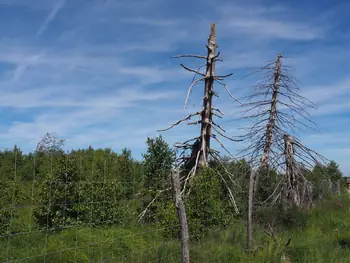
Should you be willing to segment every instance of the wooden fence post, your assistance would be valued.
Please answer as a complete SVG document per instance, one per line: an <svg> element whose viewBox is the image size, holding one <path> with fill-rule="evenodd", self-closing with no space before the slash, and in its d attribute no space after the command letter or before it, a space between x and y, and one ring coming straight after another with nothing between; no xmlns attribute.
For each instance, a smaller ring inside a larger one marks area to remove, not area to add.
<svg viewBox="0 0 350 263"><path fill-rule="evenodd" d="M336 189L338 196L340 193L340 179L338 179L337 182L337 189Z"/></svg>
<svg viewBox="0 0 350 263"><path fill-rule="evenodd" d="M302 207L304 207L305 196L307 185L307 181L303 181L303 185L301 190L301 194L300 205Z"/></svg>
<svg viewBox="0 0 350 263"><path fill-rule="evenodd" d="M322 178L321 185L319 192L319 200L322 200L323 199L324 185L324 178Z"/></svg>
<svg viewBox="0 0 350 263"><path fill-rule="evenodd" d="M330 178L329 180L328 178L328 189L329 195L333 195L333 183Z"/></svg>
<svg viewBox="0 0 350 263"><path fill-rule="evenodd" d="M187 220L185 208L181 193L181 187L180 183L179 174L177 170L173 171L172 170L171 177L172 185L174 193L174 203L177 211L178 219L179 217L181 235L182 251L182 263L190 263L189 246L189 233Z"/></svg>
<svg viewBox="0 0 350 263"><path fill-rule="evenodd" d="M308 182L307 189L308 201L308 211L310 208L310 204L312 208L314 206L313 203L313 186L311 182Z"/></svg>
<svg viewBox="0 0 350 263"><path fill-rule="evenodd" d="M256 172L253 170L251 170L250 178L249 182L249 186L248 205L248 210L247 217L248 215L247 222L247 243L248 251L252 251L253 241L253 228L252 215L253 211L254 191L254 187L256 175Z"/></svg>

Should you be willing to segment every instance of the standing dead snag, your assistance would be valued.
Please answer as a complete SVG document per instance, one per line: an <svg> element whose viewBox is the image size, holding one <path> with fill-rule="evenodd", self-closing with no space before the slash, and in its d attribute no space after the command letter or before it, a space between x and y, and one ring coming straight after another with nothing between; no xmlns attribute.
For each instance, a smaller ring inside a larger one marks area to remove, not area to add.
<svg viewBox="0 0 350 263"><path fill-rule="evenodd" d="M181 150L181 152L178 165L184 164L190 171L186 181L201 167L207 167L210 155L216 159L218 155L218 151L211 149L211 138L216 141L228 152L224 144L220 141L219 136L223 137L232 141L238 141L224 135L225 130L213 121L213 115L222 118L223 113L220 110L213 107L214 86L214 82L216 82L223 86L230 96L235 99L226 86L222 81L227 77L233 74L229 74L224 76L217 76L215 70L215 64L219 57L220 53L216 53L217 44L216 43L216 29L215 24L212 24L208 40L207 49L207 56L193 55L183 55L175 56L175 58L179 58L188 57L206 60L206 68L205 73L202 73L197 70L191 69L181 64L180 65L186 70L199 76L199 78L193 80L188 90L185 102L185 107L186 109L188 99L193 87L203 80L204 82L204 89L203 106L201 110L195 113L193 113L175 123L168 128L160 131L166 131L183 122L188 121L193 117L198 117L199 121L187 122L188 125L195 124L201 124L200 135L183 143L174 144L176 148ZM186 155L186 150L191 150L191 155Z"/></svg>
<svg viewBox="0 0 350 263"><path fill-rule="evenodd" d="M198 160L200 166L207 166L208 164L210 145L211 128L212 122L212 99L214 91L213 90L214 81L215 73L215 65L216 43L216 31L215 24L211 24L211 30L210 35L208 39L208 43L207 47L208 51L207 58L205 80L205 88L203 102L203 109L201 115L201 150L200 148L201 153Z"/></svg>

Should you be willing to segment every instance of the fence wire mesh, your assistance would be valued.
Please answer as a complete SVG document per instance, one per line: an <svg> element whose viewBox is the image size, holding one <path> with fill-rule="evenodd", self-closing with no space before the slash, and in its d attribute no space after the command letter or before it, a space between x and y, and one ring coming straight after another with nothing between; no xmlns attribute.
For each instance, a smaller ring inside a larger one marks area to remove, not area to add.
<svg viewBox="0 0 350 263"><path fill-rule="evenodd" d="M0 257L0 262L172 262L177 262L180 257L181 249L180 244L177 238L163 238L169 232L180 228L175 222L169 224L155 215L149 216L141 222L137 222L139 215L148 201L147 193L143 192L141 185L142 177L140 164L132 160L128 152L118 155L108 150L94 151L79 151L68 154L61 152L28 154L24 154L19 150L2 150L0 173L1 179L0 242L1 246Z"/></svg>
<svg viewBox="0 0 350 263"><path fill-rule="evenodd" d="M181 262L181 244L179 240L180 227L172 201L171 191L165 192L147 209L147 213L141 218L142 213L155 196L158 190L164 189L164 182L156 180L151 182L145 178L141 163L131 158L131 153L127 151L117 154L107 149L95 150L89 149L66 153L58 151L45 153L39 152L25 154L16 148L0 150L0 262ZM248 184L251 169L244 163L224 168L218 163L213 163L217 178L217 185L211 185L215 180L208 174L204 184L199 180L200 190L206 194L200 197L196 196L196 190L192 190L190 197L184 196L186 205L191 201L188 207L191 243L191 258L193 262L202 262L203 258L200 251L210 249L214 242L221 244L223 249L215 253L216 260L226 260L232 256L230 250L224 248L240 239L241 245L245 247L246 235L235 236L234 231L226 231L234 228L239 233L245 233L247 204ZM320 185L313 185L313 200L319 200L330 194L340 194L340 182L322 180ZM201 217L208 225L198 222ZM221 201L230 205L220 206ZM218 195L225 199L219 201ZM221 226L215 229L216 224Z"/></svg>

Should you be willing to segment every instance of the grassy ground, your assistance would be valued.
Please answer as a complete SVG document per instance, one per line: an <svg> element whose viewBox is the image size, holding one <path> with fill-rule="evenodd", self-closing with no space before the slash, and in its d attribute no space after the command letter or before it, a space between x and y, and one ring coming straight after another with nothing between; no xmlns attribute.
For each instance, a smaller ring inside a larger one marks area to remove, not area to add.
<svg viewBox="0 0 350 263"><path fill-rule="evenodd" d="M349 212L350 202L348 197L343 196L318 204L316 208L311 211L302 213L295 220L304 222L295 222L294 226L286 227L275 236L277 243L260 228L255 229L255 245L258 250L252 254L245 251L246 241L246 230L244 222L237 222L227 229L218 231L213 231L198 242L191 244L191 256L192 262L210 263L221 262L282 262L282 256L288 257L290 262L311 263L350 262L350 216ZM33 232L14 235L10 238L4 237L0 239L0 262L78 262L128 262L132 263L151 262L181 262L181 248L178 240L163 240L161 231L157 228L135 227L127 227L121 228L97 229L70 229L57 233ZM24 210L20 220L14 223L24 229L29 226L23 223L24 218L28 219L31 212ZM287 248L285 245L291 235L291 241Z"/></svg>

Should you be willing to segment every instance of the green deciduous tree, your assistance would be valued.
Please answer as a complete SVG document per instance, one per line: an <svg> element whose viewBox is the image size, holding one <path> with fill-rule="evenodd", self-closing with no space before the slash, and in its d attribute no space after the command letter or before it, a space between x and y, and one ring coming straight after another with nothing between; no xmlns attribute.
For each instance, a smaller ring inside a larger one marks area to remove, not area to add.
<svg viewBox="0 0 350 263"><path fill-rule="evenodd" d="M163 140L162 136L159 136L154 139L150 138L147 138L147 152L143 156L143 163L145 179L145 187L150 190L156 190L163 189L169 185L169 177L173 162L174 162L174 154L167 143Z"/></svg>

